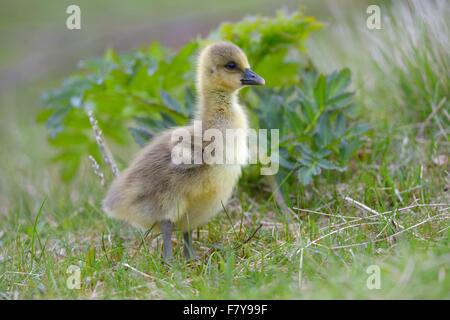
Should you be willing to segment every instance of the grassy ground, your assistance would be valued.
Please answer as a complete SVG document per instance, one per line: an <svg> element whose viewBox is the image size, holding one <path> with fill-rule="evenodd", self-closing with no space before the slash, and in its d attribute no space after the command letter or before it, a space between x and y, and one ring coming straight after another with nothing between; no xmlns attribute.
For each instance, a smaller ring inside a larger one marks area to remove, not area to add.
<svg viewBox="0 0 450 320"><path fill-rule="evenodd" d="M82 171L73 185L59 183L55 168L48 162L51 152L45 141L45 129L35 125L28 105L48 83L41 83L32 87L18 87L2 96L0 175L0 296L7 299L42 298L279 298L297 299L318 298L450 298L450 212L449 133L449 68L448 42L440 47L432 36L426 43L405 51L401 42L389 49L412 60L410 65L394 60L376 60L365 53L377 53L370 43L389 36L408 41L402 19L408 19L404 11L398 23L368 37L357 21L336 19L326 33L312 39L311 51L316 63L326 69L346 65L356 73L355 85L360 113L373 127L363 148L346 173L337 175L329 173L307 188L299 187L290 188L290 201L296 215L283 215L265 191L255 194L245 176L227 210L194 234L194 244L201 258L186 264L181 255L181 234L175 236L176 259L171 267L165 265L160 257L161 239L148 237L131 227L106 217L99 209L104 190L89 169ZM448 6L432 12L441 33L449 35ZM379 266L381 287L375 290L367 286L371 266ZM70 266L80 267L81 289L70 289L66 284L71 278ZM431 23L415 16L415 22ZM341 29L341 33L333 34L331 30ZM391 11L407 10L398 6ZM428 76L419 78L426 71Z"/></svg>

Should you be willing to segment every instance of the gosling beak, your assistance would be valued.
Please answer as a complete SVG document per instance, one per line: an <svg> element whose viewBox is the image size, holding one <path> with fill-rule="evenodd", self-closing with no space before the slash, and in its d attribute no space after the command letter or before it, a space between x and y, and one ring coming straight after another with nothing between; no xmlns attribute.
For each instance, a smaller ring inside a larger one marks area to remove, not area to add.
<svg viewBox="0 0 450 320"><path fill-rule="evenodd" d="M244 70L244 74L242 80L241 78L241 83L244 85L265 85L265 80L249 68L247 68Z"/></svg>

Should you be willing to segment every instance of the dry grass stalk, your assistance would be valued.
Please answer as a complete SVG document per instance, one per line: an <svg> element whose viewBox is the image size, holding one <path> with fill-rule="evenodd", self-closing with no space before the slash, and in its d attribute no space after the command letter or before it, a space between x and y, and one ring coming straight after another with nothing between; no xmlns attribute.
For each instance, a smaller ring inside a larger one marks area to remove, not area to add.
<svg viewBox="0 0 450 320"><path fill-rule="evenodd" d="M105 184L105 178L103 173L102 173L99 165L95 159L92 155L89 155L89 158L91 162L91 165L93 169L95 174L99 177L101 185L104 186Z"/></svg>
<svg viewBox="0 0 450 320"><path fill-rule="evenodd" d="M93 110L88 110L87 112L89 119L91 125L94 132L95 138L98 146L99 146L103 159L108 166L110 167L112 172L115 177L117 177L120 173L116 164L110 152L105 143L102 135L102 131L100 129L98 125L98 123L93 114Z"/></svg>

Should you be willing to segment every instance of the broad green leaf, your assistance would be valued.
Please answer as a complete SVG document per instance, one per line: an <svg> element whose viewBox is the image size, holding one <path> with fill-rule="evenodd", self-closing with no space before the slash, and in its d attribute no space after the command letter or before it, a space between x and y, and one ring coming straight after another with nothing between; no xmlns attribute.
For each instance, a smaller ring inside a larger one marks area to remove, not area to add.
<svg viewBox="0 0 450 320"><path fill-rule="evenodd" d="M319 159L318 164L321 168L328 170L334 170L341 171L341 172L346 170L346 168L345 167L341 167L328 160L324 159Z"/></svg>
<svg viewBox="0 0 450 320"><path fill-rule="evenodd" d="M170 94L163 90L161 90L161 98L165 106L166 106L171 110L181 114L186 114L186 113L176 99L173 98Z"/></svg>
<svg viewBox="0 0 450 320"><path fill-rule="evenodd" d="M314 88L314 95L316 104L319 110L323 110L325 106L326 96L326 89L327 91L326 84L326 80L325 76L321 74L318 79L316 84Z"/></svg>
<svg viewBox="0 0 450 320"><path fill-rule="evenodd" d="M345 68L338 72L334 72L328 77L329 97L333 97L337 95L347 89L351 81L351 73L349 69Z"/></svg>
<svg viewBox="0 0 450 320"><path fill-rule="evenodd" d="M147 144L151 137L153 136L152 133L145 129L141 127L131 127L133 128L129 128L129 130L132 135L135 142L141 147Z"/></svg>

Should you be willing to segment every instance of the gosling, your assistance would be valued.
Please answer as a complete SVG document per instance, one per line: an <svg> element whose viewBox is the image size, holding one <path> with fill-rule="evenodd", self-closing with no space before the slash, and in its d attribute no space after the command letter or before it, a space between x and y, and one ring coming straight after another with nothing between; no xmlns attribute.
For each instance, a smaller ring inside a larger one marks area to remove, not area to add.
<svg viewBox="0 0 450 320"><path fill-rule="evenodd" d="M140 151L130 165L112 184L103 202L103 209L109 216L127 221L134 226L146 229L159 230L163 237L163 257L166 262L173 258L171 237L174 229L183 230L184 249L185 259L192 259L195 255L192 243L192 230L205 223L220 211L230 197L241 173L242 163L232 164L207 164L205 160L198 164L174 164L172 152L179 141L173 141L174 132L181 128L173 128L163 132ZM190 126L180 127L195 136L194 123L200 122L202 133L209 129L219 130L226 139L226 129L248 129L247 115L239 104L237 94L240 89L247 85L265 85L265 80L251 70L247 57L240 48L230 42L218 42L205 47L199 55L197 67L197 112ZM247 152L247 138L240 136L234 147L241 156ZM201 138L201 150L203 157L208 142ZM194 149L195 141L188 149Z"/></svg>

